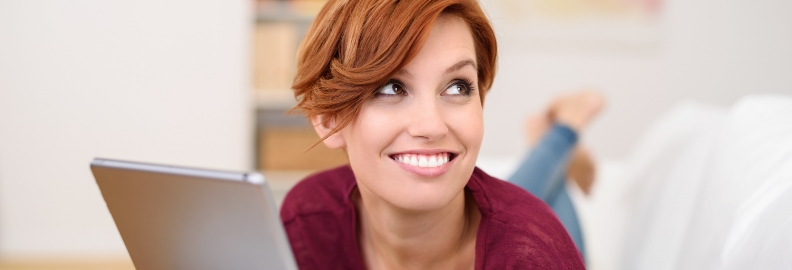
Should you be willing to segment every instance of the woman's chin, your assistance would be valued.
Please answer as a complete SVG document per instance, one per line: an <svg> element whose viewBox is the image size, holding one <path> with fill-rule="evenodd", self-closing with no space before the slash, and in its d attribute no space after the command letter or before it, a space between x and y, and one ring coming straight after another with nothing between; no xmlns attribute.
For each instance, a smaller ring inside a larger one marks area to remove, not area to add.
<svg viewBox="0 0 792 270"><path fill-rule="evenodd" d="M446 207L462 194L475 165L466 159L453 160L440 166L425 168L418 168L392 160L378 170L369 170L378 166L364 167L366 166L353 167L353 171L358 168L357 172L368 172L370 173L357 175L359 184L373 195L372 199L384 201L398 209L406 211L425 212L439 210Z"/></svg>
<svg viewBox="0 0 792 270"><path fill-rule="evenodd" d="M405 192L398 194L392 194L391 198L386 198L390 204L398 208L406 211L427 212L438 210L446 207L458 196L462 193L464 186L457 191L456 193L449 188L443 188L436 190L414 190L411 192Z"/></svg>

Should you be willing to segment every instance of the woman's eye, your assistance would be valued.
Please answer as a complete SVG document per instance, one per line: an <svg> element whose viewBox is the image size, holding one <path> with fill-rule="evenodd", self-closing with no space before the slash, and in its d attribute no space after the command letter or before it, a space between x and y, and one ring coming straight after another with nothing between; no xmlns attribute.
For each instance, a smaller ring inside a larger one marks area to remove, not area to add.
<svg viewBox="0 0 792 270"><path fill-rule="evenodd" d="M466 84L462 82L453 83L450 87L445 90L443 94L446 95L468 95L470 92L470 87Z"/></svg>
<svg viewBox="0 0 792 270"><path fill-rule="evenodd" d="M404 95L404 90L403 86L397 83L388 83L379 90L377 94L382 95Z"/></svg>

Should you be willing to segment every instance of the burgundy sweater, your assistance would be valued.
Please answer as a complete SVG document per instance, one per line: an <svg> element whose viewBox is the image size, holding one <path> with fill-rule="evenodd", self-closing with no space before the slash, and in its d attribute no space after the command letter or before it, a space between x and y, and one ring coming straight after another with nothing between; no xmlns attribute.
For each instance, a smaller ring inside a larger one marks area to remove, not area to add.
<svg viewBox="0 0 792 270"><path fill-rule="evenodd" d="M508 182L493 178L476 167L466 187L471 192L481 213L481 219L476 238L475 257L475 269L585 269L584 263L575 245L563 226L548 206L530 193ZM280 214L298 265L300 269L365 269L357 239L357 217L356 208L349 197L358 186L350 166L343 166L310 176L298 183L286 196Z"/></svg>

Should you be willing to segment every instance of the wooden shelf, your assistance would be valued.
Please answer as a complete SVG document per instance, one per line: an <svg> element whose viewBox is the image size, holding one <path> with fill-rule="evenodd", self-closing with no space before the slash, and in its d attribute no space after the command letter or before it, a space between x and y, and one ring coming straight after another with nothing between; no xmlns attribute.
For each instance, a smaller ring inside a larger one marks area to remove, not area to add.
<svg viewBox="0 0 792 270"><path fill-rule="evenodd" d="M61 260L48 260L4 260L0 261L0 270L81 270L134 270L135 268L131 260Z"/></svg>
<svg viewBox="0 0 792 270"><path fill-rule="evenodd" d="M280 89L276 90L253 90L253 98L256 109L261 110L287 110L292 108L297 104L292 90L288 89Z"/></svg>
<svg viewBox="0 0 792 270"><path fill-rule="evenodd" d="M306 25L310 25L314 18L326 1L309 0L307 1L273 1L258 1L256 20L258 22L288 22Z"/></svg>
<svg viewBox="0 0 792 270"><path fill-rule="evenodd" d="M307 24L307 25L311 24L314 18L311 16L295 14L291 14L286 12L282 13L268 11L266 12L259 12L256 16L256 22L289 22L299 24Z"/></svg>

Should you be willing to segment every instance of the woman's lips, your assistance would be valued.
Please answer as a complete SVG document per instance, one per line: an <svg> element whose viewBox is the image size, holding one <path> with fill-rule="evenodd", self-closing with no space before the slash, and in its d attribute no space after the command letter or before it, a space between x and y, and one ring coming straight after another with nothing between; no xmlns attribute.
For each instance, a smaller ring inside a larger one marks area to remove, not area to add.
<svg viewBox="0 0 792 270"><path fill-rule="evenodd" d="M402 153L390 155L390 158L401 168L409 172L426 177L433 177L441 175L447 171L448 171L455 158L457 155L450 152L422 153L406 152L408 153Z"/></svg>

